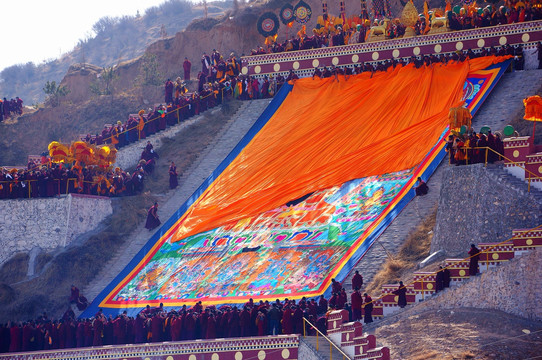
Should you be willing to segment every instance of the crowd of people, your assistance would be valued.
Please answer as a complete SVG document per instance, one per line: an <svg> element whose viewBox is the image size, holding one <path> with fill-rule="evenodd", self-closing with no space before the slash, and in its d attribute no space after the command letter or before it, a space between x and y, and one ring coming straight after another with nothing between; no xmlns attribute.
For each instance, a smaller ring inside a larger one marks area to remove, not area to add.
<svg viewBox="0 0 542 360"><path fill-rule="evenodd" d="M449 164L462 165L480 163L493 163L502 160L501 156L504 152L504 146L500 133L493 134L489 129L486 134L482 133L477 133L471 129L465 135L449 135L446 145L446 150L449 154Z"/></svg>
<svg viewBox="0 0 542 360"><path fill-rule="evenodd" d="M155 106L146 110L140 110L138 114L132 114L123 122L119 121L115 124L109 124L105 125L101 132L94 135L88 134L80 139L95 145L110 144L114 144L117 149L146 138L149 136L164 130L168 127L175 125L218 105L222 103L224 94L223 87L215 86L211 87L207 85L205 90L199 93L195 92L189 93L185 92L176 97L170 102L166 102Z"/></svg>
<svg viewBox="0 0 542 360"><path fill-rule="evenodd" d="M340 67L334 65L326 67L318 67L314 68L312 77L327 78L333 77L338 81L338 75L344 75L347 81L349 76L364 73L373 73L386 71L391 67L404 66L412 63L417 68L424 66L433 66L437 64L446 64L450 62L464 61L470 59L486 56L502 56L509 55L513 56L512 61L511 70L520 71L524 69L525 61L522 44L512 46L506 45L499 47L494 47L484 48L477 52L471 50L459 51L450 53L413 56L409 58L394 59L372 63L368 62L360 63L355 65ZM279 74L270 79L266 77L259 79L249 76L239 76L231 81L239 85L242 90L242 94L238 97L243 100L264 98L268 97L277 92L284 83L290 80L294 80L299 78L294 70L290 70L289 74L285 77Z"/></svg>
<svg viewBox="0 0 542 360"><path fill-rule="evenodd" d="M0 352L12 352L70 348L120 344L224 338L286 334L302 334L304 330L303 317L307 319L322 333L326 334L328 312L335 309L347 309L351 320L361 320L362 306L365 306L366 323L371 321L372 299L366 294L360 303L359 291L363 281L361 275L357 272L352 281L355 290L351 299L351 306L344 298L346 294L340 283L333 280L333 295L329 301L322 296L313 299L264 301L257 303L251 299L241 307L224 305L219 307L213 306L204 307L201 301L191 307L183 306L176 310L165 310L163 305L153 308L148 305L134 317L129 317L126 312L115 317L106 317L101 309L90 319L77 319L70 305L60 320L50 320L45 312L36 319L23 322L11 322L0 326ZM72 286L69 304L76 304L79 310L83 310L89 304L77 288ZM314 335L316 330L306 324L305 331Z"/></svg>
<svg viewBox="0 0 542 360"><path fill-rule="evenodd" d="M361 43L367 41L371 26L382 26L385 22L387 25L385 37L391 39L404 36L407 26L397 18L388 20L381 14L376 14L372 23L369 19L356 18L356 25L351 27L348 19L345 25L318 24L316 29L312 29L312 34L308 35L303 27L296 35L279 43L268 38L265 45L251 50L251 55L257 55L269 53L276 53ZM456 31L522 22L542 19L542 6L531 6L530 1L521 2L511 1L508 7L502 6L498 8L489 5L484 8L467 7L459 9L459 13L449 10L444 14L434 13L438 17L445 17L450 31ZM421 14L414 27L415 36L426 34L431 30L432 21L426 21L426 15ZM427 15L432 17L433 13Z"/></svg>
<svg viewBox="0 0 542 360"><path fill-rule="evenodd" d="M341 283L332 278L331 290L332 296L328 301L323 295L318 298L291 300L260 301L258 304L251 299L240 307L231 305L213 306L204 306L201 301L190 307L184 305L180 308L166 310L161 302L158 307L147 306L134 317L128 316L126 311L115 317L105 316L101 308L91 319L76 319L71 305L75 304L79 310L83 310L89 305L87 300L72 284L68 308L59 320L50 320L45 312L36 319L23 322L11 322L0 325L0 353L86 347L95 346L203 339L230 338L286 334L300 334L315 335L317 330L324 334L327 334L327 320L330 312L334 310L346 310L348 314L348 321L362 321L367 324L372 322L373 300L367 293L361 294L363 283L363 276L356 270L352 280L352 291L349 303L347 294ZM449 269L440 266L435 278L435 293L450 287L451 275ZM475 276L479 273L478 266L480 251L473 243L469 251L469 276ZM407 304L407 288L401 280L393 293L397 297L397 306L404 308ZM307 319L310 324L305 324L303 318Z"/></svg>
<svg viewBox="0 0 542 360"><path fill-rule="evenodd" d="M137 195L144 190L144 180L146 176L152 174L158 154L153 150L151 142L147 142L138 164L132 173L116 168L105 171L97 166L87 166L76 164L54 163L44 154L41 163L29 162L26 169L12 169L0 168L0 199L35 198L44 198L73 193L78 194L114 197Z"/></svg>
<svg viewBox="0 0 542 360"><path fill-rule="evenodd" d="M5 96L2 101L0 98L0 121L1 123L4 119L8 119L15 115L22 115L23 111L23 100L18 97L16 99L12 99L8 100Z"/></svg>

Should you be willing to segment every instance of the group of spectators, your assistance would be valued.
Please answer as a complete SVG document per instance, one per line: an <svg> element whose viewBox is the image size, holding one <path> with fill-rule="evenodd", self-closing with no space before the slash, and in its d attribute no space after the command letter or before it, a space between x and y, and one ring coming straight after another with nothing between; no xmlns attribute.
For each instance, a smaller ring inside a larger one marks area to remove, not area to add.
<svg viewBox="0 0 542 360"><path fill-rule="evenodd" d="M303 322L304 317L323 334L327 334L327 320L330 310L348 310L349 321L372 322L373 301L370 295L360 292L363 285L363 278L357 270L352 279L352 291L349 303L346 292L341 283L332 279L331 287L332 295L328 302L323 295L316 299L286 300L264 301L256 303L251 299L241 307L226 305L220 307L212 306L204 307L201 301L189 308L185 305L178 309L166 310L161 302L159 307L152 308L148 305L134 317L128 316L126 311L115 317L106 317L100 309L91 319L75 319L75 315L70 305L60 320L50 320L46 313L33 320L22 322L11 322L0 325L0 353L85 347L94 346L202 339L230 338L284 334L301 334L316 335L316 330L311 326ZM435 279L435 292L441 291L450 286L450 271L440 266ZM70 300L70 304L76 304L79 310L83 310L89 305L86 299L72 284ZM470 250L469 276L478 275L479 249L473 244ZM407 304L407 289L401 280L397 289L392 293L397 296L397 305L403 309Z"/></svg>
<svg viewBox="0 0 542 360"><path fill-rule="evenodd" d="M213 92L206 90L200 94L194 93L184 93L170 102L159 104L147 110L140 110L138 114L132 114L123 122L119 121L115 124L105 125L101 132L94 135L88 134L80 140L82 140L96 145L109 144L114 144L117 149L138 141L156 133L165 130L168 126L172 126L184 121L208 109L216 106L222 103L223 97L223 92Z"/></svg>
<svg viewBox="0 0 542 360"><path fill-rule="evenodd" d="M16 99L12 99L8 100L5 96L2 101L0 98L0 123L5 119L7 119L14 115L22 115L23 111L23 100L18 97Z"/></svg>
<svg viewBox="0 0 542 360"><path fill-rule="evenodd" d="M363 21L354 28L347 26L341 26L313 29L311 37L302 29L294 36L282 42L267 41L265 48L261 46L251 51L252 56L269 53L276 53L334 46L339 46L366 42L371 26L378 26L383 23L384 18L376 18L372 24L369 20ZM508 8L502 6L498 9L489 5L482 9L460 9L459 15L452 11L447 11L445 16L450 30L455 31L515 23L542 19L542 7L537 6L531 7L529 0L516 6L517 1ZM386 38L391 39L405 35L406 26L397 18L389 21L386 31ZM427 21L422 13L414 26L415 35L427 34L431 27L431 21Z"/></svg>
<svg viewBox="0 0 542 360"><path fill-rule="evenodd" d="M151 173L154 169L154 160L157 156L156 152L151 153L145 149L142 154L142 159L132 173L117 168L106 171L95 166L84 166L59 163L50 163L44 155L45 164L41 165L30 162L26 169L0 169L0 199L35 198L45 198L72 193L79 194L115 197L134 195L143 192L145 176Z"/></svg>
<svg viewBox="0 0 542 360"><path fill-rule="evenodd" d="M349 310L350 320L361 320L361 307L365 306L366 317L372 310L372 298L366 294L362 304L356 297L363 282L361 275L357 272L352 281L355 286L355 290L352 296L352 306L342 298L347 296L340 283L333 280L333 289L337 291L328 302L324 297L309 299L303 298L298 301L288 299L256 303L251 299L241 307L224 305L218 308L214 306L204 307L201 301L191 307L184 306L179 309L166 311L161 303L159 307L152 308L148 306L134 317L129 317L126 312L115 317L106 317L100 309L92 319L76 319L71 305L60 320L50 320L45 313L36 319L23 322L11 322L0 326L0 352L11 352L56 349L120 344L224 338L288 334L303 334L303 316L321 332L327 334L327 312L337 309ZM80 295L78 290L72 285L70 303L75 303L81 311L88 305L86 299ZM307 324L304 330L309 334L315 335L315 330Z"/></svg>
<svg viewBox="0 0 542 360"><path fill-rule="evenodd" d="M466 135L449 135L446 145L446 150L449 154L449 160L450 164L460 165L480 163L493 163L502 160L501 156L504 152L504 147L500 133L493 134L489 129L486 134L482 133L477 133L471 129Z"/></svg>

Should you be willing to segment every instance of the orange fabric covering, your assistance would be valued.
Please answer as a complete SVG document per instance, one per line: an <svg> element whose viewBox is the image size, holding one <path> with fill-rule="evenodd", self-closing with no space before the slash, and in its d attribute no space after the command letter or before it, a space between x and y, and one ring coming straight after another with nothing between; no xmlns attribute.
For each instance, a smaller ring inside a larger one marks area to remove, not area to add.
<svg viewBox="0 0 542 360"><path fill-rule="evenodd" d="M267 123L237 157L195 202L174 226L173 242L195 234L275 208L315 190L328 188L353 179L411 168L420 162L435 144L448 124L449 109L461 101L463 86L469 72L483 69L506 58L484 57L444 66L439 65L417 69L410 65L375 74L365 73L336 81L332 78L320 79L305 78L296 81L292 91Z"/></svg>

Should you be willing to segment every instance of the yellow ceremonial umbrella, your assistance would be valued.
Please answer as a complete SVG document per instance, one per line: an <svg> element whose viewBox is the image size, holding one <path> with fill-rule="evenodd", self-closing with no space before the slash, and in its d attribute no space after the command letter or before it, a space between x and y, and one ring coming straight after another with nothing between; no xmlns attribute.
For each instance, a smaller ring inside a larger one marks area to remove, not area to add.
<svg viewBox="0 0 542 360"><path fill-rule="evenodd" d="M523 101L525 108L525 114L524 119L529 121L533 121L533 141L534 139L536 122L542 122L542 98L537 95L526 98Z"/></svg>
<svg viewBox="0 0 542 360"><path fill-rule="evenodd" d="M448 119L449 117L450 130L454 130L458 132L464 126L468 129L470 129L472 124L471 123L472 117L469 110L465 107L460 105L455 107L450 108L449 114Z"/></svg>

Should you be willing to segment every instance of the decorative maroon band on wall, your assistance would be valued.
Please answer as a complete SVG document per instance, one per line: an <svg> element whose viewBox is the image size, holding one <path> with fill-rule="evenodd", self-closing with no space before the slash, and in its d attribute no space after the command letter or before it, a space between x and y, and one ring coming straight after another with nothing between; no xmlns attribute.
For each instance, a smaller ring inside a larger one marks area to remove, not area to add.
<svg viewBox="0 0 542 360"><path fill-rule="evenodd" d="M129 360L133 359L144 360L148 359L159 360L198 360L203 358L214 360L241 360L246 359L275 360L298 360L299 335L280 335L276 336L257 337L232 339L203 340L179 342L171 342L147 344L110 346L59 350L8 354L0 355L0 359L22 360L30 359L37 360L44 359L69 360L98 359L102 360L113 359L124 359Z"/></svg>
<svg viewBox="0 0 542 360"><path fill-rule="evenodd" d="M312 75L313 69L317 67L336 65L337 66L346 66L366 62L373 62L391 59L408 58L412 56L448 53L460 50L487 48L493 46L497 46L521 44L530 47L534 46L538 41L542 41L542 20L459 31L405 38L333 47L249 56L242 57L242 74L259 77L268 76L278 73L285 75L291 70L295 70L299 77Z"/></svg>

